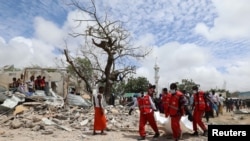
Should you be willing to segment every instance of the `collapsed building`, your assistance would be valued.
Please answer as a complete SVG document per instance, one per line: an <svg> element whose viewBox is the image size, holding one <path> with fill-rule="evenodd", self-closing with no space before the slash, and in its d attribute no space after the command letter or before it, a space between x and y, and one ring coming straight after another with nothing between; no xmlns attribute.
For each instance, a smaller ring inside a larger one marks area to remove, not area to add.
<svg viewBox="0 0 250 141"><path fill-rule="evenodd" d="M65 69L55 68L39 68L35 67L31 68L24 68L23 70L17 69L15 69L13 65L11 66L6 66L1 69L0 74L0 104L1 102L0 109L11 108L15 107L18 103L26 101L40 101L41 99L47 103L62 107L66 101L66 103L72 105L83 106L91 106L90 97L88 93L84 89L84 84L78 82L78 80L68 75ZM46 89L42 90L38 89L33 92L32 95L27 95L27 86L25 86L26 82L28 82L31 76L44 76L46 79ZM18 90L14 91L11 87L11 84L14 78L18 78L24 83L24 90ZM75 95L70 93L70 88L75 87L81 95Z"/></svg>

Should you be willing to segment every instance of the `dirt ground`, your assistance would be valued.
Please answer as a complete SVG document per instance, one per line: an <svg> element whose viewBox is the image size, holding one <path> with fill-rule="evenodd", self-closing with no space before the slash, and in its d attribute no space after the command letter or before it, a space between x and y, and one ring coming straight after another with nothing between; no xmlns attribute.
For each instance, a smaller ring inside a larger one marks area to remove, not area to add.
<svg viewBox="0 0 250 141"><path fill-rule="evenodd" d="M53 128L53 134L44 135L39 131L32 131L28 128L11 129L10 130L8 126L1 125L0 128L0 141L135 141L139 136L137 131L132 132L118 131L107 131L107 135L97 135L93 136L91 130L83 131L83 129L75 130L71 131L71 132ZM220 117L211 118L209 123L207 123L205 121L203 118L204 122L207 124L250 124L250 115L237 115L232 113L228 113L224 112L224 114L219 116ZM183 137L184 141L207 141L207 137L200 136L198 137L191 137L187 134L184 134ZM163 132L161 132L161 136L156 140L161 141L172 141L171 136L167 135ZM153 134L148 134L146 140L148 141L152 140L152 138Z"/></svg>

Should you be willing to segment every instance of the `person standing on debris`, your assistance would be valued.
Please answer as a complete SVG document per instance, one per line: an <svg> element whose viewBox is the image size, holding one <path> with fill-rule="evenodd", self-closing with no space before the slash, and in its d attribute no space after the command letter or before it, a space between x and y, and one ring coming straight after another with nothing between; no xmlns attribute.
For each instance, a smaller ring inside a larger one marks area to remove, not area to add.
<svg viewBox="0 0 250 141"><path fill-rule="evenodd" d="M104 131L106 128L106 119L104 111L105 113L105 111L103 107L103 102L104 98L103 95L104 91L104 87L102 86L99 87L99 92L96 96L95 95L93 100L95 113L94 118L94 126L93 135L96 135L96 130L101 130L101 134L104 135L106 135L106 133L104 133Z"/></svg>
<svg viewBox="0 0 250 141"><path fill-rule="evenodd" d="M139 130L140 138L137 139L140 140L145 140L146 135L145 128L146 123L149 122L149 124L154 131L155 133L156 134L152 137L154 138L158 138L160 134L156 122L154 115L154 111L156 111L156 108L154 103L150 95L152 95L154 92L154 86L149 86L147 93L145 96L143 92L140 93L143 94L139 97L137 99L131 107L129 113L130 116L134 108L138 105L140 112L139 126Z"/></svg>
<svg viewBox="0 0 250 141"><path fill-rule="evenodd" d="M35 82L34 80L35 86L36 91L37 90L41 90L40 85L41 79L41 75L39 75L38 77L37 75Z"/></svg>
<svg viewBox="0 0 250 141"><path fill-rule="evenodd" d="M169 116L168 109L169 103L171 96L171 94L169 93L167 88L163 88L162 91L162 93L161 102L163 106L163 110L166 118L167 117Z"/></svg>
<svg viewBox="0 0 250 141"><path fill-rule="evenodd" d="M186 110L188 113L187 106L187 101L182 93L178 90L177 91L177 87L176 83L171 83L170 87L170 91L171 95L168 107L168 111L167 112L168 114L171 118L171 126L173 134L173 137L175 141L179 141L177 140L181 139L182 131L181 132L180 122L181 118L185 113Z"/></svg>
<svg viewBox="0 0 250 141"><path fill-rule="evenodd" d="M46 83L45 79L47 78L44 76L43 76L40 82L40 86L41 90L45 90Z"/></svg>
<svg viewBox="0 0 250 141"><path fill-rule="evenodd" d="M35 78L33 74L30 78L30 79L27 83L26 81L27 84L29 95L33 95L31 94L35 92Z"/></svg>
<svg viewBox="0 0 250 141"><path fill-rule="evenodd" d="M205 112L206 106L206 101L205 94L204 92L200 90L199 92L198 87L198 85L197 87L196 85L192 87L194 97L194 101L193 108L194 106L193 117L193 127L194 133L190 135L194 136L198 136L198 132L197 123L200 126L203 131L203 136L207 136L208 130L207 132L207 127L205 125L202 120L202 118Z"/></svg>

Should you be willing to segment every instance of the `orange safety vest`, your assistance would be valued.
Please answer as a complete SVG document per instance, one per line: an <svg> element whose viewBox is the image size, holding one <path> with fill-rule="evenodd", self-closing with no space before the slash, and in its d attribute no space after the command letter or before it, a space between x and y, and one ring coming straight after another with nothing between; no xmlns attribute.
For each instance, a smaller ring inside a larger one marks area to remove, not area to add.
<svg viewBox="0 0 250 141"><path fill-rule="evenodd" d="M149 98L150 100L150 96L148 95L143 96L145 97L140 97L137 99L138 103L138 105L140 112L146 114L146 113L150 113L152 111L151 108L152 110L151 105Z"/></svg>
<svg viewBox="0 0 250 141"><path fill-rule="evenodd" d="M199 93L194 94L194 100L195 108L198 108L200 110L205 110L206 106L206 104L204 96L204 92L202 91L197 92Z"/></svg>
<svg viewBox="0 0 250 141"><path fill-rule="evenodd" d="M169 106L168 105L169 110L169 114L170 116L174 116L178 114L178 112L182 112L180 108L179 101L180 97L184 95L180 92L178 91L175 93L177 94L171 95Z"/></svg>
<svg viewBox="0 0 250 141"><path fill-rule="evenodd" d="M169 103L171 96L171 94L167 93L168 94L163 94L162 99L162 103L165 111L168 110Z"/></svg>

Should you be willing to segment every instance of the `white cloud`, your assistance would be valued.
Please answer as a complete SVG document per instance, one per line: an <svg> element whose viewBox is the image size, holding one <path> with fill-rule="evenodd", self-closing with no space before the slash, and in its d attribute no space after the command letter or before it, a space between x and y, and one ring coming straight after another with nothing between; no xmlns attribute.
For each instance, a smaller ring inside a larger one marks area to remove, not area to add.
<svg viewBox="0 0 250 141"><path fill-rule="evenodd" d="M210 61L214 61L211 52L207 49L197 46L193 44L181 44L174 42L163 45L164 46L159 47L155 47L151 55L146 58L142 63L142 67L137 69L137 76L144 76L149 79L150 83L154 83L154 66L157 58L157 62L160 68L159 73L160 78L159 81L159 89L165 87L169 87L169 84L173 82L181 82L182 79L187 79L192 80L197 83L201 85L201 89L205 90L209 90L212 88L224 89L224 82L226 82L226 89L233 91L245 91L249 90L248 85L250 80L246 79L250 76L250 63L248 63L246 59L239 63L233 62L227 62L228 65L225 64L226 69L227 73L224 73L217 69ZM237 64L237 66L233 65L233 66L228 64Z"/></svg>
<svg viewBox="0 0 250 141"><path fill-rule="evenodd" d="M56 44L62 42L62 40L65 36L67 34L63 31L52 22L51 21L47 21L44 19L40 17L36 17L34 20L35 35L36 35L35 37L45 42L52 44Z"/></svg>
<svg viewBox="0 0 250 141"><path fill-rule="evenodd" d="M55 59L56 55L52 53L53 47L53 46L47 44L41 41L34 39L28 39L21 37L16 37L9 41L9 42L2 45L0 47L2 51L0 53L0 60L4 60L1 64L2 66L7 65L13 64L17 67L21 68L30 66L32 65L36 65L48 67L55 66L55 62L53 60Z"/></svg>
<svg viewBox="0 0 250 141"><path fill-rule="evenodd" d="M198 23L195 29L196 33L200 34L204 36L208 39L210 40L229 39L235 40L238 39L246 38L250 39L250 25L249 27L250 21L250 15L246 13L250 13L250 8L249 1L247 0L229 0L231 1L226 0L222 0L218 1L219 0L213 0L213 3L216 8L218 16L214 21L214 23L213 27L209 27L203 23Z"/></svg>
<svg viewBox="0 0 250 141"><path fill-rule="evenodd" d="M135 38L135 46L141 46L146 48L152 47L154 51L141 62L141 67L137 69L137 76L144 76L149 79L151 83L154 83L154 66L157 59L160 69L160 79L159 81L160 87L168 87L171 82L181 81L181 79L191 79L200 84L202 89L207 90L211 88L222 88L225 80L226 88L232 91L238 90L243 91L249 91L250 63L246 51L244 56L236 53L241 53L238 49L245 48L240 45L248 46L249 41L241 42L241 39L249 39L250 26L249 9L248 0L223 0L219 1L215 0L212 1L216 9L215 12L211 4L205 1L192 0L188 1L181 1L163 0L146 2L142 0L124 1L113 0L106 2L100 1L98 9L102 12L105 9L109 11L108 15L110 19L119 20L126 22L124 24ZM38 65L46 67L51 66L55 66L55 58L66 60L62 54L54 53L55 48L64 49L64 40L67 40L67 45L73 55L79 53L79 45L83 45L83 37L74 38L67 35L70 32L81 33L85 32L86 27L94 24L90 22L84 22L80 25L75 20L83 20L90 19L89 15L75 10L68 13L66 20L59 24L51 21L46 16L37 14L39 17L34 18L30 15L28 20L17 23L19 26L12 27L10 30L13 36L9 41L5 38L0 37L0 66L13 64L18 67L34 65ZM19 27L27 28L24 26L27 21L34 21L32 32L33 37L28 37L18 33L24 33L20 31L27 31L27 29L21 29L18 32ZM195 32L202 35L211 41L200 39L200 36L194 35L192 30L195 26ZM228 39L237 44L227 44L220 39ZM224 57L223 54L233 54L233 56ZM0 27L2 29L7 29L8 24ZM213 15L216 11L218 16L215 20ZM51 14L56 16L56 10ZM44 12L44 9L39 10Z"/></svg>

